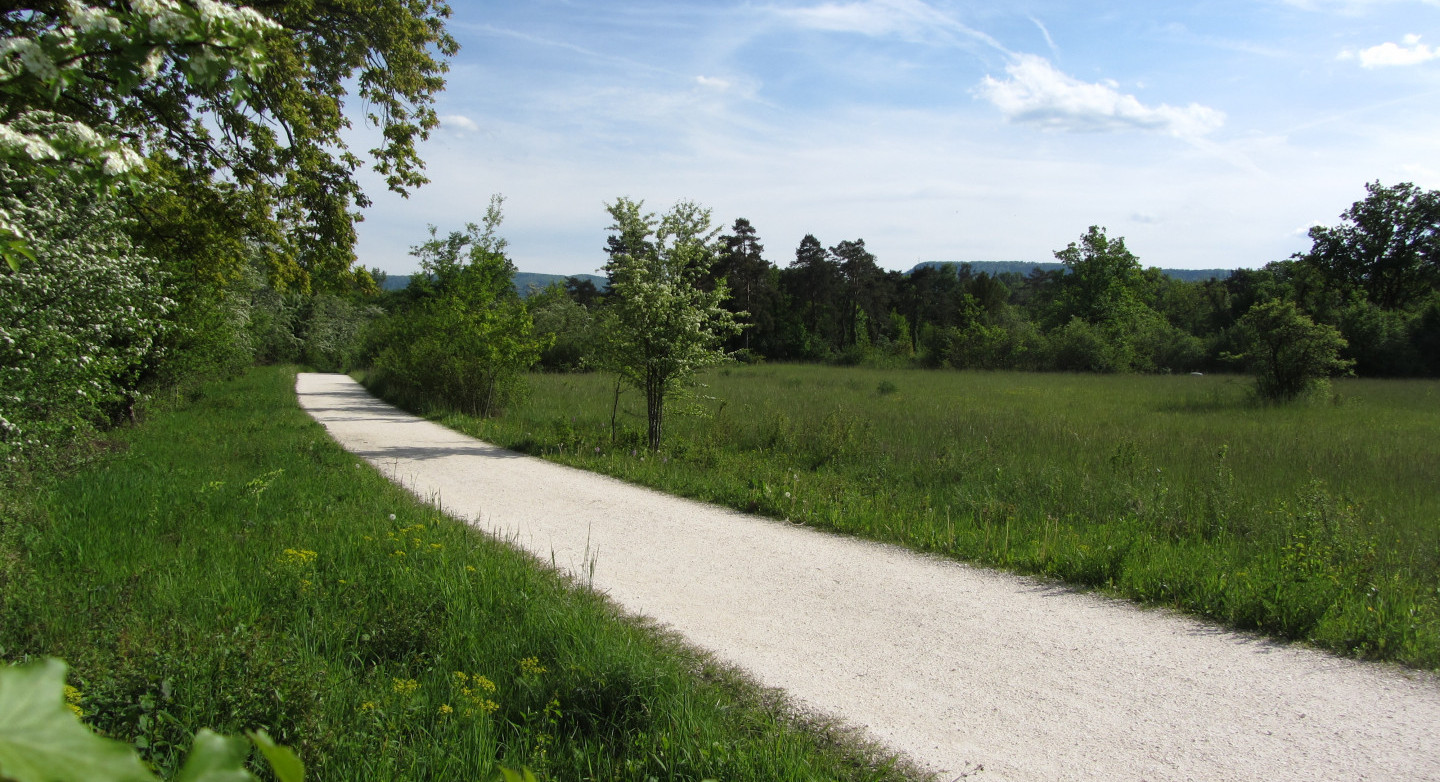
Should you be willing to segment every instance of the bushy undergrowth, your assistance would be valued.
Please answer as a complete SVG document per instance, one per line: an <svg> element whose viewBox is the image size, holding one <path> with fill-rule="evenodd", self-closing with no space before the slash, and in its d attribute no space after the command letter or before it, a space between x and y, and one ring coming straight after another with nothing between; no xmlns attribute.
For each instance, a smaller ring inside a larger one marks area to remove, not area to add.
<svg viewBox="0 0 1440 782"><path fill-rule="evenodd" d="M643 459L638 399L622 398L619 437L611 441L611 382L601 375L536 375L532 400L503 419L484 422L457 416L445 422L499 444L731 507L1104 589L1149 603L1179 607L1229 624L1361 657L1395 660L1427 669L1440 666L1440 424L1440 385L1432 381L1335 381L1331 396L1288 407L1256 403L1244 378L960 373L771 365L712 372L692 415L676 417L664 454Z"/></svg>
<svg viewBox="0 0 1440 782"><path fill-rule="evenodd" d="M572 585L521 553L421 505L339 448L294 405L292 371L265 367L225 386L212 386L192 406L114 435L116 452L105 463L58 482L0 493L0 659L58 656L70 662L85 721L103 733L132 743L161 771L170 772L202 726L229 734L260 727L299 752L316 779L489 779L498 764L529 767L552 779L899 779L902 775L819 726L809 730L765 693L657 632L618 615L600 596Z"/></svg>

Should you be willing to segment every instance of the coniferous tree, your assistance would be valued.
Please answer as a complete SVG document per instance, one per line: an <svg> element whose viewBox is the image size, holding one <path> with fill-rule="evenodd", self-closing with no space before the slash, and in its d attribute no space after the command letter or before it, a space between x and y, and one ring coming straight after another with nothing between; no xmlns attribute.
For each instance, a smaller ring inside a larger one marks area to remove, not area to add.
<svg viewBox="0 0 1440 782"><path fill-rule="evenodd" d="M775 329L776 309L779 303L779 292L776 286L773 265L763 257L764 247L749 220L739 217L733 224L732 234L720 236L721 249L710 274L712 281L722 279L727 282L731 297L722 305L733 313L745 312L748 326L738 337L732 337L729 346L733 349L751 350L752 346L770 343Z"/></svg>

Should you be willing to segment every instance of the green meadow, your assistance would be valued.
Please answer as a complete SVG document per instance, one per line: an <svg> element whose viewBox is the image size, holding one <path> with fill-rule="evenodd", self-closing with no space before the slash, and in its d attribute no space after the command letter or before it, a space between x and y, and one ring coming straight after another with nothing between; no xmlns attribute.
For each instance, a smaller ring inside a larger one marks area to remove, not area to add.
<svg viewBox="0 0 1440 782"><path fill-rule="evenodd" d="M706 375L691 396L669 407L664 451L648 455L643 447L644 405L638 394L625 390L616 405L613 379L599 374L531 374L531 398L496 420L441 415L445 423L499 444L661 489L791 521L1103 590L1148 604L1173 607L1280 638L1302 640L1344 655L1390 660L1422 668L1440 668L1440 381L1336 380L1324 396L1287 406L1257 404L1244 377L949 372L790 365L728 367Z"/></svg>
<svg viewBox="0 0 1440 782"><path fill-rule="evenodd" d="M0 657L10 663L51 655L68 661L85 721L98 732L130 742L161 775L170 776L200 727L231 734L260 727L299 753L315 779L499 779L499 767L532 769L548 780L896 780L906 778L896 764L836 729L789 709L782 700L662 633L622 614L598 595L569 582L535 559L418 503L339 447L295 405L292 370L266 367L205 391L197 400L106 438L104 457L69 476L7 482L0 505Z"/></svg>

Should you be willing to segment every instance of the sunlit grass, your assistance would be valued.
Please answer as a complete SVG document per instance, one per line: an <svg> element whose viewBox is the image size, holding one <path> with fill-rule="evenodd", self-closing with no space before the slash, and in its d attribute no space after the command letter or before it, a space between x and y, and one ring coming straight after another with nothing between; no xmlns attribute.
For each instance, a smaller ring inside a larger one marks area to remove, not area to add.
<svg viewBox="0 0 1440 782"><path fill-rule="evenodd" d="M707 375L690 404L677 406L667 422L665 453L647 456L642 449L643 403L632 391L621 398L616 439L611 440L612 381L601 375L533 375L531 399L499 420L447 419L447 423L497 443L687 495L783 518L1091 586L1354 655L1392 659L1425 668L1440 664L1440 382L1339 380L1328 397L1288 406L1255 404L1246 379L1228 377L975 373L768 365L732 368Z"/></svg>
<svg viewBox="0 0 1440 782"><path fill-rule="evenodd" d="M294 404L293 372L266 368L208 392L197 404L117 436L123 453L53 485L41 485L28 513L3 520L7 580L0 579L0 657L12 661L31 656L59 656L71 663L85 719L103 732L136 744L151 763L168 772L201 726L232 734L259 727L299 751L317 779L491 779L497 764L534 769L550 779L897 779L901 776L819 725L807 729L759 690L661 634L620 616L603 598L570 584L530 558L420 504L341 449Z"/></svg>

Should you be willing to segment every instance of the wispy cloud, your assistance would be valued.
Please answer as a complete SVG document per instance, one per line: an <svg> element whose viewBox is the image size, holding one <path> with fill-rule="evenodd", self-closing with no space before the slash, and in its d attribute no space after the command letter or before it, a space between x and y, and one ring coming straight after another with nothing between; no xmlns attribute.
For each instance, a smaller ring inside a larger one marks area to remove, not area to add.
<svg viewBox="0 0 1440 782"><path fill-rule="evenodd" d="M1029 20L1038 28L1047 44L1053 56L1058 59L1060 55L1059 49L1046 26L1036 17L1032 15L1028 15Z"/></svg>
<svg viewBox="0 0 1440 782"><path fill-rule="evenodd" d="M851 2L826 2L802 8L774 8L775 14L803 28L834 32L856 33L876 37L895 37L916 42L933 42L958 36L983 43L1002 52L1009 52L992 36L968 26L921 0L855 0Z"/></svg>
<svg viewBox="0 0 1440 782"><path fill-rule="evenodd" d="M477 132L479 128L478 124L473 120L467 116L456 114L451 114L447 115L440 115L439 119L444 127L453 129L473 132Z"/></svg>
<svg viewBox="0 0 1440 782"><path fill-rule="evenodd" d="M1433 48L1420 42L1420 35L1411 34L1403 37L1402 44L1387 42L1358 51L1349 49L1342 51L1338 58L1344 60L1358 60L1361 67L1369 68L1418 65L1431 60L1440 59L1440 48Z"/></svg>
<svg viewBox="0 0 1440 782"><path fill-rule="evenodd" d="M494 26L489 24L457 23L455 27L469 30L482 34L512 39L540 46L563 50L594 60L636 69L662 73L671 73L665 69L625 57L615 56L567 42L544 37L516 30Z"/></svg>
<svg viewBox="0 0 1440 782"><path fill-rule="evenodd" d="M695 76L695 82L701 86L723 92L728 90L732 87L732 83L726 79L715 77L710 77L703 75Z"/></svg>
<svg viewBox="0 0 1440 782"><path fill-rule="evenodd" d="M1224 113L1195 103L1183 108L1167 105L1147 106L1133 96L1119 92L1115 83L1086 83L1059 71L1046 58L1023 53L1014 57L1006 70L1009 78L1000 80L987 76L976 89L977 94L999 108L1009 121L1036 124L1046 128L1070 131L1089 132L1134 129L1161 131L1181 138L1197 138L1218 129L1224 123Z"/></svg>

